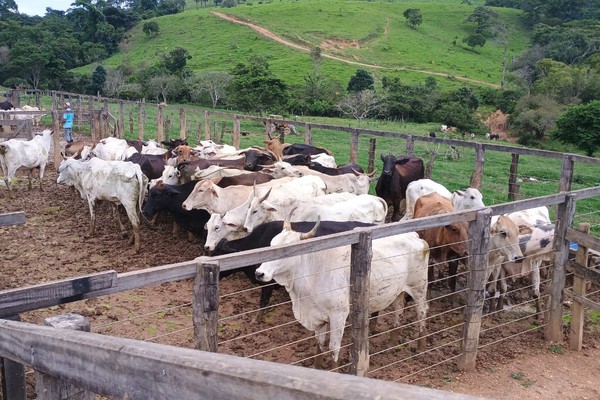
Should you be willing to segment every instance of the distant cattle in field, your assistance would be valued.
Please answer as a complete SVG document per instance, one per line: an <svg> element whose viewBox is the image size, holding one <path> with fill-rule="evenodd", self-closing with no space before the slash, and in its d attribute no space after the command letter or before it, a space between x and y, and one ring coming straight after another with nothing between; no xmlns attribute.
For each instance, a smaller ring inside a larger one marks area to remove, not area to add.
<svg viewBox="0 0 600 400"><path fill-rule="evenodd" d="M387 202L387 204L392 206L393 210L392 221L397 221L400 217L400 203L406 196L406 190L409 183L416 180L424 178L424 167L423 160L417 157L407 156L400 156L398 157L391 155L384 156L382 153L381 158L383 162L383 169L376 186L376 194Z"/></svg>
<svg viewBox="0 0 600 400"><path fill-rule="evenodd" d="M492 140L498 140L500 139L500 135L496 133L493 133L489 134L489 139Z"/></svg>
<svg viewBox="0 0 600 400"><path fill-rule="evenodd" d="M437 136L435 132L431 131L430 133L429 131L429 137L432 138L436 138Z"/></svg>

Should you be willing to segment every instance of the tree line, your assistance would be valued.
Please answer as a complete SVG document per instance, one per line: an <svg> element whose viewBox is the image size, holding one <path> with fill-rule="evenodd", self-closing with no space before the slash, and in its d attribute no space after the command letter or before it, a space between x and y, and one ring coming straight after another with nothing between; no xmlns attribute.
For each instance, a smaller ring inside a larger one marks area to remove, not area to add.
<svg viewBox="0 0 600 400"><path fill-rule="evenodd" d="M76 0L67 12L47 8L45 17L32 17L20 14L14 0L0 0L0 84L10 87L46 88L133 99L150 98L166 102L189 102L207 106L236 109L244 112L326 116L350 116L359 125L364 118L377 118L402 121L427 122L437 121L471 132L484 131L478 112L482 105L510 113L509 127L522 144L536 144L552 135L557 139L580 146L591 155L598 146L586 144L600 141L577 141L567 130L575 112L594 113L600 99L600 32L596 27L600 11L598 0L487 0L484 6L473 6L473 11L464 22L468 34L461 40L455 40L454 45L464 45L475 51L491 42L499 43L504 47L501 89L464 87L450 91L441 89L433 76L418 83L407 83L396 77L385 76L376 83L368 71L358 69L348 82L341 82L322 73L320 48L312 50L312 68L307 71L301 84L289 85L272 73L266 59L257 54L239 63L229 70L195 72L186 67L191 54L184 48L178 47L162 55L157 63L140 68L125 62L115 68L104 68L102 61L118 50L128 29L142 22L144 33L150 37L160 35L160 25L152 17L182 12L186 0ZM507 51L512 31L494 7L520 8L522 21L532 29L530 48L511 59ZM403 14L408 25L418 32L425 19L419 9L407 8ZM99 64L91 74L72 74L71 69L93 63ZM214 4L226 7L237 6L237 1L212 0ZM208 5L208 1L195 0L196 7ZM593 129L600 134L600 124Z"/></svg>

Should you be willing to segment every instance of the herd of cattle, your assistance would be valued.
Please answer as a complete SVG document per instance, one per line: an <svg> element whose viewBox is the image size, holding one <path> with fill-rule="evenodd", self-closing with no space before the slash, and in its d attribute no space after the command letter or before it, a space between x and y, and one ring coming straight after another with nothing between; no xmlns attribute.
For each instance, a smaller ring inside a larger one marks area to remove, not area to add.
<svg viewBox="0 0 600 400"><path fill-rule="evenodd" d="M404 220L484 207L481 193L473 187L451 193L441 184L425 178L423 161L419 157L382 155L383 171L377 180L357 164L337 166L330 150L302 144L283 144L273 139L265 140L265 147L252 147L240 150L206 140L191 148L184 140L171 140L160 143L107 138L97 143L79 141L67 146L58 170L57 182L75 188L88 204L91 216L90 235L94 232L96 201L101 200L123 206L133 227L132 239L136 251L140 251L140 225L163 213L171 215L176 228L204 238L204 249L208 254L218 255L295 242L309 238L385 223L389 207L393 207L392 222L401 219L401 200L405 202ZM421 339L425 333L428 285L446 268L454 275L459 262L467 257L469 240L466 221L374 240L370 290L370 312L376 312L394 305L397 327L407 293L414 300L419 320L418 333ZM330 332L329 348L337 362L345 322L349 312L349 278L350 246L337 248L247 267L241 270L255 283L276 282L287 289L291 297L294 315L305 328L314 331L322 350L326 350L325 333ZM540 265L550 259L554 228L545 207L494 217L491 221L488 266L488 292L497 294L501 302L509 279L530 275L538 312L540 305ZM37 168L40 172L40 190L50 148L52 131L47 130L30 141L9 140L0 144L0 161L9 195L16 169L28 169L31 190L31 171ZM260 309L268 305L274 285L264 285L261 294ZM367 192L376 180L376 196ZM449 281L452 291L457 286L454 279ZM124 229L117 212L119 226Z"/></svg>
<svg viewBox="0 0 600 400"><path fill-rule="evenodd" d="M16 107L7 100L0 102L0 119L19 120L23 120L32 119L34 124L34 125L38 126L44 114L31 115L26 113L21 114L17 111L44 111L44 110L34 106L24 105L20 108ZM1 114L8 111L11 113L7 113L7 117ZM2 127L0 125L0 130Z"/></svg>

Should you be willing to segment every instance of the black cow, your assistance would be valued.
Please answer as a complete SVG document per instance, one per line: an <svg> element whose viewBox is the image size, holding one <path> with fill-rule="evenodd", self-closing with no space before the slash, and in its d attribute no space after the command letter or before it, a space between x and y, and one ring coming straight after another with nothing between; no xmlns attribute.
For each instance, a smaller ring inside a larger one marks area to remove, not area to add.
<svg viewBox="0 0 600 400"><path fill-rule="evenodd" d="M205 237L206 233L205 226L211 216L207 211L198 209L187 211L182 208L182 204L187 198L193 189L197 182L192 181L182 185L170 185L162 183L158 184L149 191L147 200L142 209L143 213L149 217L151 217L162 211L166 211L171 215L178 226L187 231Z"/></svg>
<svg viewBox="0 0 600 400"><path fill-rule="evenodd" d="M244 159L243 168L249 171L258 171L262 169L261 165L270 165L274 163L278 158L273 152L266 150L258 148L250 148L246 150L239 153L244 155Z"/></svg>
<svg viewBox="0 0 600 400"><path fill-rule="evenodd" d="M174 139L170 139L167 141L161 141L161 144L165 146L169 154L173 150L180 145L184 145L187 146L188 144L187 139L178 139L172 140Z"/></svg>
<svg viewBox="0 0 600 400"><path fill-rule="evenodd" d="M491 140L498 140L500 139L500 135L496 133L492 133L492 135L491 133L489 137L490 139Z"/></svg>
<svg viewBox="0 0 600 400"><path fill-rule="evenodd" d="M127 144L132 147L134 147L137 151L141 153L142 151L142 147L147 145L147 142L140 140L126 140Z"/></svg>
<svg viewBox="0 0 600 400"><path fill-rule="evenodd" d="M336 168L328 167L322 165L318 163L312 163L307 166L311 169L327 175L335 176L336 175L342 175L350 173L364 173L363 168L359 165L355 163L351 163L340 166Z"/></svg>
<svg viewBox="0 0 600 400"><path fill-rule="evenodd" d="M135 153L125 160L130 161L136 164L139 164L143 173L150 179L156 179L161 177L165 166L167 161L168 153L161 155Z"/></svg>
<svg viewBox="0 0 600 400"><path fill-rule="evenodd" d="M436 138L437 136L435 132L431 131L430 133L429 131L429 137L432 138Z"/></svg>
<svg viewBox="0 0 600 400"><path fill-rule="evenodd" d="M303 165L307 166L311 164L312 163L312 159L310 154L293 154L295 155L291 155L283 157L283 161L287 162L292 165Z"/></svg>
<svg viewBox="0 0 600 400"><path fill-rule="evenodd" d="M251 186L255 184L260 184L268 182L276 178L271 175L260 172L251 172L238 175L226 177L222 177L218 180L217 185L222 188L230 186L238 185Z"/></svg>
<svg viewBox="0 0 600 400"><path fill-rule="evenodd" d="M283 148L283 155L305 154L314 155L325 153L332 156L332 152L324 148L321 148L305 144L299 144L295 143L297 144L292 144Z"/></svg>
<svg viewBox="0 0 600 400"><path fill-rule="evenodd" d="M398 157L391 155L384 156L382 153L381 158L383 162L383 169L376 186L376 194L383 199L394 208L392 217L392 221L397 221L400 217L400 203L406 196L406 189L409 183L416 180L424 178L424 167L423 160L417 157L407 156L400 156Z"/></svg>
<svg viewBox="0 0 600 400"><path fill-rule="evenodd" d="M10 102L6 100L1 102L0 103L0 110L2 110L6 111L10 110L14 108L14 105Z"/></svg>
<svg viewBox="0 0 600 400"><path fill-rule="evenodd" d="M211 256L223 255L270 246L271 240L283 230L283 221L274 221L259 225L247 236L243 238L229 241L223 239L218 243ZM255 277L255 271L261 264L257 264L233 270L221 272L220 279L240 271L244 273L252 283L262 285L260 301L260 312L255 316L255 321L259 320L269 303L273 290L282 287L273 281L268 283L258 281ZM371 224L356 222L343 222L321 221L316 236L321 236L351 230L357 227L363 227L374 226ZM304 232L309 232L314 226L316 222L292 222L291 225L295 231Z"/></svg>

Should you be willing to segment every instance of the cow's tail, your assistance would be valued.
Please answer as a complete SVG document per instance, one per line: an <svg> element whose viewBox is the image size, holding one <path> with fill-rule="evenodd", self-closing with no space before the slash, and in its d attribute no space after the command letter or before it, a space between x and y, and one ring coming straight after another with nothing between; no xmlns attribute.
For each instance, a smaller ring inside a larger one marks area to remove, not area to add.
<svg viewBox="0 0 600 400"><path fill-rule="evenodd" d="M145 196L145 192L148 185L148 178L142 173L141 168L138 164L135 164L137 168L136 169L136 178L138 182L139 187L138 200L138 207L140 218L143 224L150 228L150 229L154 230L155 228L149 220L145 216L142 209Z"/></svg>

